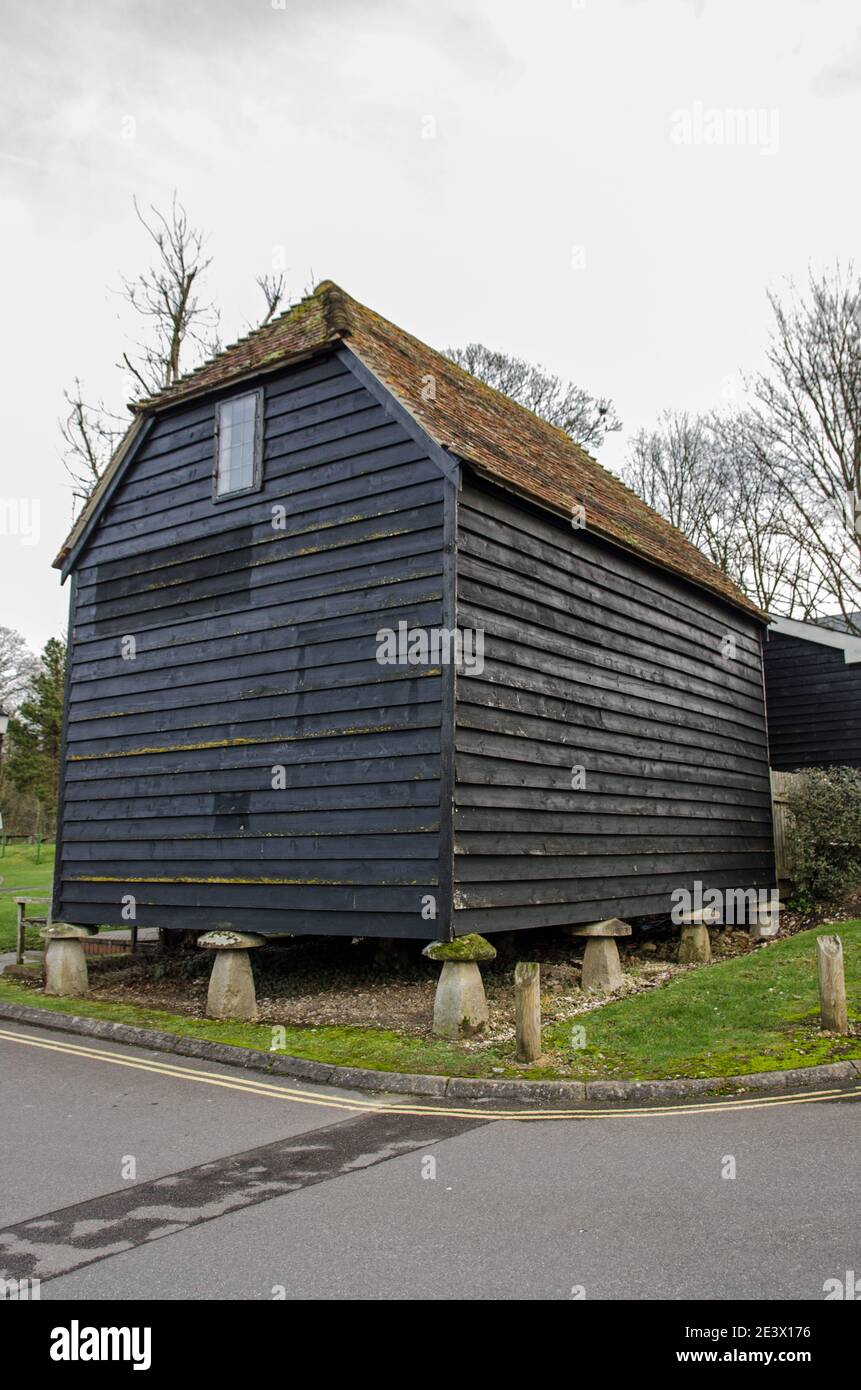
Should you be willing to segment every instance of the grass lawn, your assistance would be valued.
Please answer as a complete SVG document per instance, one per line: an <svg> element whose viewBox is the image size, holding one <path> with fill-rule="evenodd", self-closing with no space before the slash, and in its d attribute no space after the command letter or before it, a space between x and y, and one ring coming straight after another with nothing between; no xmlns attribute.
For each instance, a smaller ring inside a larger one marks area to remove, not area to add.
<svg viewBox="0 0 861 1390"><path fill-rule="evenodd" d="M648 1078L680 1076L716 1076L808 1065L861 1056L861 920L820 927L773 943L764 949L689 972L672 980L667 986L606 1005L572 1021L585 1027L587 1047L583 1050L582 1066L593 1075ZM822 1034L818 1026L819 1005L815 937L835 932L843 941L850 1024L856 1027L856 1036L842 1039ZM571 1034L571 1023L553 1027L545 1042L563 1049Z"/></svg>
<svg viewBox="0 0 861 1390"><path fill-rule="evenodd" d="M861 1015L861 920L804 932L755 952L680 975L663 987L613 1002L544 1029L545 1057L541 1066L517 1066L512 1041L475 1048L373 1028L287 1027L282 1050L293 1055L344 1065L359 1065L377 1069L459 1075L493 1075L590 1079L692 1076L716 1077L861 1057L861 1030L846 1039L821 1034L818 1025L818 992L815 956L815 936L835 929L843 939L850 1020L857 1028ZM270 1025L222 1023L98 1000L50 1000L30 988L0 979L0 998L269 1051L273 1034ZM585 1046L574 1046L574 1028L585 1029Z"/></svg>
<svg viewBox="0 0 861 1390"><path fill-rule="evenodd" d="M41 862L36 864L36 845L17 843L6 846L5 853L0 859L0 926L0 950L7 951L15 947L16 908L14 899L19 896L50 896L52 883L55 846L44 842L41 847ZM32 930L28 936L29 945L34 947L40 944Z"/></svg>
<svg viewBox="0 0 861 1390"><path fill-rule="evenodd" d="M346 1066L361 1066L374 1069L458 1075L486 1075L489 1070L486 1054L469 1054L455 1044L413 1037L386 1030L354 1027L286 1028L284 1046L279 1036L279 1051L295 1056ZM215 1021L171 1014L158 1010L88 999L62 999L50 998L0 976L0 1000L157 1029L164 1032L266 1051L271 1049L273 1030L270 1025Z"/></svg>

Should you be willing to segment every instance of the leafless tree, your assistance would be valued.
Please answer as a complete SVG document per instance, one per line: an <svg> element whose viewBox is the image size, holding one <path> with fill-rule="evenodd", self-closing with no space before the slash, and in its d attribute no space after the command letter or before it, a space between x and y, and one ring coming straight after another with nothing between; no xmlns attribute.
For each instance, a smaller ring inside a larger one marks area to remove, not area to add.
<svg viewBox="0 0 861 1390"><path fill-rule="evenodd" d="M87 500L110 459L126 427L126 422L120 417L110 412L103 403L89 404L85 401L80 380L76 378L73 389L63 392L69 411L60 421L63 449L64 464L73 484L73 495L78 500Z"/></svg>
<svg viewBox="0 0 861 1390"><path fill-rule="evenodd" d="M698 548L711 549L711 541L717 533L716 516L722 500L721 482L714 469L716 450L706 419L669 411L663 413L656 428L650 431L641 430L631 442L624 480L639 496L685 534Z"/></svg>
<svg viewBox="0 0 861 1390"><path fill-rule="evenodd" d="M152 205L148 221L134 199L135 211L156 251L153 265L133 279L123 279L123 294L130 305L148 323L149 333L134 357L124 351L121 364L129 372L141 397L147 397L176 382L185 368L184 351L190 344L196 347L200 358L207 358L221 346L218 337L219 313L213 303L202 301L198 293L201 279L212 260L204 255L205 239L201 231L191 225L184 207L174 194L167 216Z"/></svg>
<svg viewBox="0 0 861 1390"><path fill-rule="evenodd" d="M256 277L256 283L263 294L266 304L266 313L256 326L261 327L268 323L277 313L284 299L286 291L286 281L283 273L274 273Z"/></svg>
<svg viewBox="0 0 861 1390"><path fill-rule="evenodd" d="M25 640L19 632L5 627L0 627L0 710L7 714L13 713L28 690L33 677L39 669L39 661L28 648Z"/></svg>
<svg viewBox="0 0 861 1390"><path fill-rule="evenodd" d="M664 412L655 430L639 432L632 442L623 475L626 484L677 527L763 609L806 618L815 611L824 589L812 566L805 542L786 526L781 494L769 470L763 467L759 449L751 446L751 424L744 416L691 416L685 413Z"/></svg>
<svg viewBox="0 0 861 1390"><path fill-rule="evenodd" d="M147 323L147 339L137 345L137 353L123 352L119 365L130 375L134 397L148 397L177 380L186 366L186 347L192 345L201 359L218 350L218 312L212 303L202 301L199 295L200 280L212 261L204 255L204 235L190 223L185 209L174 195L168 215L153 207L148 220L134 199L135 212L156 250L153 264L134 279L124 278L122 296ZM106 408L103 402L88 403L79 379L64 393L68 409L60 423L65 467L72 480L75 500L88 499L127 427L127 420Z"/></svg>
<svg viewBox="0 0 861 1390"><path fill-rule="evenodd" d="M592 397L586 390L518 357L492 350L479 343L470 343L464 348L446 348L445 355L472 375L524 406L546 421L562 429L583 447L592 450L599 449L607 434L621 429L622 425L610 399Z"/></svg>
<svg viewBox="0 0 861 1390"><path fill-rule="evenodd" d="M723 492L715 513L716 526L708 552L765 611L806 619L814 618L829 602L827 586L814 563L808 536L788 522L782 493L771 468L764 463L762 442L754 444L755 430L747 412L709 418L709 429L713 443L716 470Z"/></svg>
<svg viewBox="0 0 861 1390"><path fill-rule="evenodd" d="M845 270L840 267L817 278L811 272L805 296L791 290L785 303L775 293L769 296L775 320L767 354L768 370L753 379L753 398L748 445L779 491L787 531L806 552L825 599L822 614L838 610L850 631L861 632L857 616L861 605L861 282L851 264Z"/></svg>

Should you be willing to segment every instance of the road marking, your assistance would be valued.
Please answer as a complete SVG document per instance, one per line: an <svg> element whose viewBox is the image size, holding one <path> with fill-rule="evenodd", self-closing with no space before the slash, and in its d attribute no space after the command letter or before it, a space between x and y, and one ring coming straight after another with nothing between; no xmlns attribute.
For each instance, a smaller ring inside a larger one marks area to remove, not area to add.
<svg viewBox="0 0 861 1390"><path fill-rule="evenodd" d="M530 1120L634 1118L727 1112L733 1110L767 1108L775 1106L861 1098L861 1086L845 1090L810 1091L780 1096L767 1096L650 1106L568 1109L491 1109L483 1105L465 1106L423 1105L412 1100L396 1103L340 1096L242 1077L233 1078L178 1064L157 1062L145 1058L129 1057L102 1048L45 1039L0 1028L0 1039L45 1050L179 1079L291 1102L358 1113L366 1112L471 1118L478 1116L499 1120Z"/></svg>
<svg viewBox="0 0 861 1390"><path fill-rule="evenodd" d="M146 1181L125 1183L121 1188L27 1218L0 1230L0 1265L6 1278L48 1280L212 1222L305 1190L424 1152L493 1123L481 1115L460 1118L394 1113L385 1115L373 1113L334 1117L304 1132Z"/></svg>

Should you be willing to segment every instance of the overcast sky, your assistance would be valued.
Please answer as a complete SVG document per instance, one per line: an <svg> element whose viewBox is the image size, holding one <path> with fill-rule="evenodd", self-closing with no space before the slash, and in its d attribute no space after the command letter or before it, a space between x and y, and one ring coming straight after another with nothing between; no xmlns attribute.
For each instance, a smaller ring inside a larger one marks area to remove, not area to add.
<svg viewBox="0 0 861 1390"><path fill-rule="evenodd" d="M602 450L602 462L619 467L629 437L666 407L704 409L722 405L738 370L760 366L768 329L767 287L853 255L859 223L858 135L861 115L861 11L851 0L377 0L55 0L3 0L0 98L0 211L4 372L0 538L1 624L20 629L35 648L64 629L67 596L50 564L70 525L72 501L58 440L64 388L80 375L87 393L119 407L124 398L115 362L134 337L116 290L145 261L146 247L131 198L166 206L174 188L209 238L211 290L222 306L224 340L231 341L260 310L254 280L284 247L291 292L327 277L435 347L474 340L517 352L614 399L626 429ZM755 113L740 127L735 111Z"/></svg>

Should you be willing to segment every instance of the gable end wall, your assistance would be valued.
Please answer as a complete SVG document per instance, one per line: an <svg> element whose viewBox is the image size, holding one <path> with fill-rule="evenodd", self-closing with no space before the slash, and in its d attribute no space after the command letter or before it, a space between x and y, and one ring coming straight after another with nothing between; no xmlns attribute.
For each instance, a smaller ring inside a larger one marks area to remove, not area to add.
<svg viewBox="0 0 861 1390"><path fill-rule="evenodd" d="M446 618L445 483L438 466L339 356L332 354L265 377L264 483L261 492L213 504L214 399L158 415L77 558L55 912L72 923L128 925L122 905L133 897L138 926L205 929L225 923L266 932L432 937L440 926L421 918L422 899L439 891L442 672L378 664L376 632L399 621L436 627ZM271 524L276 504L287 509L284 529ZM275 767L286 769L286 787L272 786Z"/></svg>

